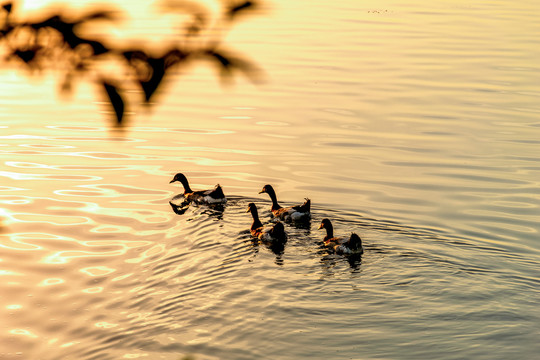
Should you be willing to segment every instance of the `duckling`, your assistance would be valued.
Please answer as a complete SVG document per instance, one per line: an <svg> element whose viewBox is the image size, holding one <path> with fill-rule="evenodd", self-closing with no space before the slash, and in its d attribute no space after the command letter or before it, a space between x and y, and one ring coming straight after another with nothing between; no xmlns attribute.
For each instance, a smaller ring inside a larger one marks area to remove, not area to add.
<svg viewBox="0 0 540 360"><path fill-rule="evenodd" d="M326 229L326 235L323 240L325 246L333 250L338 254L344 255L355 254L359 255L363 253L362 241L360 237L355 233L351 233L350 239L346 240L344 238L334 237L333 231L333 227L329 219L325 218L322 221L318 229Z"/></svg>
<svg viewBox="0 0 540 360"><path fill-rule="evenodd" d="M191 189L187 179L182 173L177 173L174 177L170 182L171 183L178 181L181 182L184 188L184 192L183 194L186 200L190 202L194 202L200 204L224 204L227 200L220 185L218 183L213 189L205 190L194 191Z"/></svg>
<svg viewBox="0 0 540 360"><path fill-rule="evenodd" d="M253 218L253 222L250 229L251 235L263 241L273 243L282 243L286 242L287 237L285 232L283 223L279 222L271 225L264 226L259 219L257 207L254 203L249 203L248 208L246 212L251 212Z"/></svg>
<svg viewBox="0 0 540 360"><path fill-rule="evenodd" d="M267 184L262 189L259 193L266 193L271 197L272 203L271 211L276 218L286 221L299 221L308 220L310 217L310 199L306 198L304 204L288 207L282 207L278 204L276 194L272 186Z"/></svg>

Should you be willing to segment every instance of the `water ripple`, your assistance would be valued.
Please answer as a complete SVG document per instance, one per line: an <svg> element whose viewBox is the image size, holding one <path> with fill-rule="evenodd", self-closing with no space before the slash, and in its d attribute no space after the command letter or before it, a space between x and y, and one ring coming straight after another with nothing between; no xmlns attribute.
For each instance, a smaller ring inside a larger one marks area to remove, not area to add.
<svg viewBox="0 0 540 360"><path fill-rule="evenodd" d="M320 0L309 7L283 2L289 12L261 25L274 33L262 36L259 28L238 35L273 74L272 85L261 93L239 83L233 93L223 93L205 85L209 73L181 74L182 84L150 112L140 111L123 131L111 131L105 126L95 126L94 103L76 100L63 112L38 82L27 86L14 71L6 75L2 105L0 213L0 251L2 355L14 358L72 359L179 358L188 353L199 359L272 359L355 358L360 352L364 358L487 358L532 358L540 352L537 339L540 262L538 215L540 196L538 144L538 24L536 3L495 1L461 5L412 1L373 9L349 0L338 4ZM270 221L270 200L257 193L265 183L275 184L281 205L294 205L306 195L313 199L312 221L302 227L287 223L288 243L278 251L250 238L247 202L257 203L263 223ZM173 173L188 173L195 189L222 183L230 201L223 207L188 206L182 215L173 212L168 202L182 187L168 185ZM339 256L320 246L325 232L317 229L321 218L331 218L337 236L356 231L362 238L366 253L355 259Z"/></svg>
<svg viewBox="0 0 540 360"><path fill-rule="evenodd" d="M62 180L85 181L90 181L101 180L101 177L96 176L82 175L59 175L37 174L24 174L4 171L0 171L0 176L7 177L14 180Z"/></svg>

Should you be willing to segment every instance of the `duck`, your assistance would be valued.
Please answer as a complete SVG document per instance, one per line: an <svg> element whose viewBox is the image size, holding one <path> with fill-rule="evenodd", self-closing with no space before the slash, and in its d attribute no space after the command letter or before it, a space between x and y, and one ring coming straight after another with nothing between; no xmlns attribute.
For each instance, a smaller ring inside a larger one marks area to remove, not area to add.
<svg viewBox="0 0 540 360"><path fill-rule="evenodd" d="M189 183L185 175L181 173L177 173L174 177L170 182L171 183L178 181L183 185L184 189L184 198L189 202L194 202L198 204L224 204L227 200L221 187L218 183L213 189L193 191L190 187Z"/></svg>
<svg viewBox="0 0 540 360"><path fill-rule="evenodd" d="M263 187L259 194L263 193L267 193L270 197L272 201L271 211L274 216L279 219L283 220L287 222L292 221L304 221L310 219L310 206L311 202L309 198L305 198L305 202L301 205L292 206L288 207L282 207L278 204L276 195L275 191L271 185L268 184L263 186Z"/></svg>
<svg viewBox="0 0 540 360"><path fill-rule="evenodd" d="M254 203L249 203L248 207L246 212L250 212L253 218L253 222L250 229L250 232L252 236L266 242L273 243L286 243L287 237L283 223L278 221L274 224L271 224L264 226L259 219L257 207Z"/></svg>
<svg viewBox="0 0 540 360"><path fill-rule="evenodd" d="M333 230L333 226L329 219L325 218L322 221L318 229L326 229L326 235L323 239L325 246L331 249L336 253L342 255L349 255L354 254L359 255L363 253L363 249L362 242L361 238L355 233L351 233L349 239L342 238L338 237L334 237Z"/></svg>

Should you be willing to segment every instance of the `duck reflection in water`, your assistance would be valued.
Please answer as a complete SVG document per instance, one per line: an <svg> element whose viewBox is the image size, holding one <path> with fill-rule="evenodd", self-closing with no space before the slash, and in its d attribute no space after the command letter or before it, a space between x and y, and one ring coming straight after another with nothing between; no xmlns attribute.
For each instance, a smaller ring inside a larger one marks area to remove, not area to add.
<svg viewBox="0 0 540 360"><path fill-rule="evenodd" d="M208 217L213 217L217 220L222 220L224 211L225 210L225 206L221 204L216 204L218 205L206 206L201 207L201 213L210 216ZM190 202L186 201L181 202L178 204L174 202L179 197L183 199L182 195L177 195L168 203L175 214L179 215L183 215L188 210L190 206Z"/></svg>
<svg viewBox="0 0 540 360"><path fill-rule="evenodd" d="M334 276L336 272L340 271L336 266L346 260L350 267L350 269L353 273L359 271L362 264L362 255L358 254L353 254L345 256L338 256L334 253L329 254L327 250L319 252L319 255L321 255L320 262L323 272L327 276Z"/></svg>
<svg viewBox="0 0 540 360"><path fill-rule="evenodd" d="M276 256L274 261L276 265L283 266L284 262L283 258L285 243L278 243L274 244L262 244L267 248ZM259 249L261 241L257 238L252 237L249 241L251 245L252 254L252 258L255 258L259 253ZM250 259L248 261L252 263L253 259Z"/></svg>

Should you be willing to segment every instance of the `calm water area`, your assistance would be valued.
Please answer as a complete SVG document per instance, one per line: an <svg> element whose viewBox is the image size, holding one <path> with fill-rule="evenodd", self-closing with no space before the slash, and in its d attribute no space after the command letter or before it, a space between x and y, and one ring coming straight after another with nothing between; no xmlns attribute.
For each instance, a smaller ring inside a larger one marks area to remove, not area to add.
<svg viewBox="0 0 540 360"><path fill-rule="evenodd" d="M227 45L256 62L265 72L265 82L255 85L240 74L230 86L222 87L212 68L202 64L177 73L152 108L134 108L123 131L114 130L91 82L81 82L72 98L65 101L58 94L58 80L52 73L29 77L27 71L6 66L0 76L0 359L100 359L222 359L539 359L540 343L540 4L537 0L339 1L273 0L256 16L244 18L227 36ZM264 184L272 184L282 205L300 204L306 196L312 200L312 221L304 226L285 225L289 240L281 254L251 240L248 203L255 202L265 223L270 220L270 197L259 192ZM222 210L194 205L179 216L168 202L183 191L178 183L168 184L176 172L185 173L194 189L211 188L219 182L230 200ZM324 232L317 229L323 217L332 220L337 235L360 234L366 250L357 262L320 249ZM170 31L150 21L139 31L154 35Z"/></svg>

